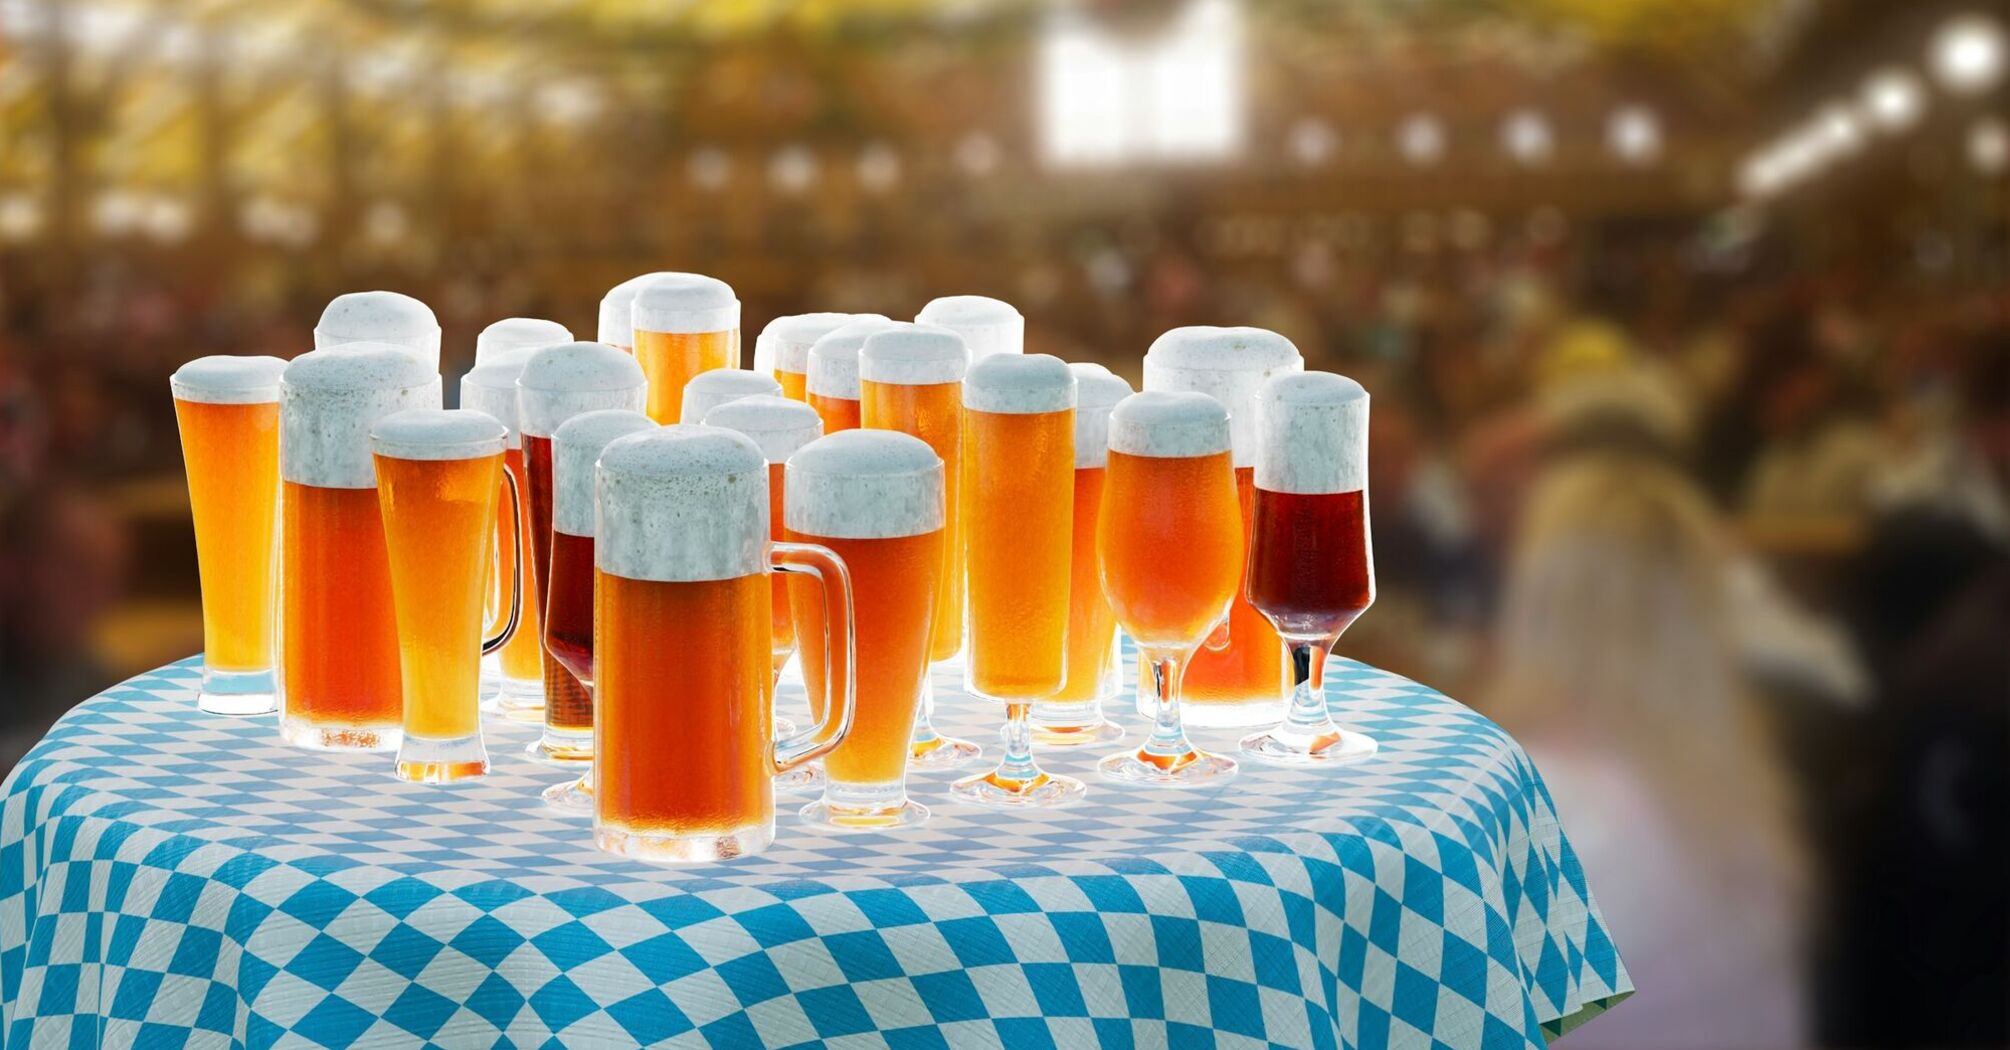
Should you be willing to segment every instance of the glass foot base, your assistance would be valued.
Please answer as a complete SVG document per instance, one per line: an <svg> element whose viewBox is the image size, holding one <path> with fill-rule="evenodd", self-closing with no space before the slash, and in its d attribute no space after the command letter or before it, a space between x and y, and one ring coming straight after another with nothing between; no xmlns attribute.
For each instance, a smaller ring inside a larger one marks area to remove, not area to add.
<svg viewBox="0 0 2010 1050"><path fill-rule="evenodd" d="M277 710L274 673L270 670L238 672L212 670L205 668L198 696L198 709L206 713L230 716L252 716L272 713Z"/></svg>
<svg viewBox="0 0 2010 1050"><path fill-rule="evenodd" d="M930 817L930 811L923 805L910 799L897 805L882 807L856 807L835 805L825 799L807 804L798 812L806 823L823 825L841 830L870 831L921 825Z"/></svg>
<svg viewBox="0 0 2010 1050"><path fill-rule="evenodd" d="M364 726L321 724L301 718L281 718L280 729L282 738L290 745L315 750L386 751L398 749L402 735L402 726L395 724L380 726Z"/></svg>
<svg viewBox="0 0 2010 1050"><path fill-rule="evenodd" d="M633 830L605 823L596 826L594 836L596 848L608 853L655 863L688 864L730 860L760 852L773 842L773 824L739 828L719 833L681 835Z"/></svg>
<svg viewBox="0 0 2010 1050"><path fill-rule="evenodd" d="M588 777L582 777L552 785L541 792L541 798L548 805L563 812L590 815L594 809L594 797Z"/></svg>
<svg viewBox="0 0 2010 1050"><path fill-rule="evenodd" d="M1148 756L1142 751L1127 752L1107 756L1098 763L1098 772L1107 779L1119 782L1159 787L1180 788L1206 786L1232 777L1238 770L1235 759L1196 750L1189 750L1181 755L1169 757L1153 755Z"/></svg>
<svg viewBox="0 0 2010 1050"><path fill-rule="evenodd" d="M394 774L400 779L416 783L437 784L449 783L482 777L490 771L489 759L479 734L456 738L425 738L406 735L400 743Z"/></svg>
<svg viewBox="0 0 2010 1050"><path fill-rule="evenodd" d="M525 749L526 755L540 764L560 768L575 768L592 763L592 754L590 742L585 748L566 746L557 746L549 739L541 738L530 743Z"/></svg>
<svg viewBox="0 0 2010 1050"><path fill-rule="evenodd" d="M798 794L817 793L823 790L826 784L826 778L822 766L818 763L810 763L776 776L773 781L776 790Z"/></svg>
<svg viewBox="0 0 2010 1050"><path fill-rule="evenodd" d="M1035 743L1044 747L1068 747L1092 744L1106 744L1121 740L1125 735L1125 730L1116 723L1105 719L1096 723L1077 726L1061 726L1043 725L1036 722L1032 725L1032 738Z"/></svg>
<svg viewBox="0 0 2010 1050"><path fill-rule="evenodd" d="M942 769L953 768L977 759L982 755L982 746L966 740L938 735L925 743L919 742L911 744L910 755L910 766L919 768Z"/></svg>
<svg viewBox="0 0 2010 1050"><path fill-rule="evenodd" d="M1359 732L1336 727L1330 731L1321 733L1299 733L1280 726L1271 730L1243 738L1240 744L1241 752L1251 758L1273 763L1296 765L1331 764L1364 758L1377 752L1378 744L1372 737Z"/></svg>
<svg viewBox="0 0 2010 1050"><path fill-rule="evenodd" d="M995 771L962 779L951 785L949 795L954 800L987 806L1014 807L1048 807L1064 805L1080 800L1087 794L1087 786L1075 778L1044 773L1025 779L1006 777Z"/></svg>

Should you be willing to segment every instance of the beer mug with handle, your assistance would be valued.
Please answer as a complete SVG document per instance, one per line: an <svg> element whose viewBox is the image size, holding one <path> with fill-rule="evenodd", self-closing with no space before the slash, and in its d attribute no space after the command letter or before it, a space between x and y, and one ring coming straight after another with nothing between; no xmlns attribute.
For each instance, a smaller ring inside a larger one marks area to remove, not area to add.
<svg viewBox="0 0 2010 1050"><path fill-rule="evenodd" d="M844 561L825 547L770 542L768 464L754 441L737 432L710 426L677 425L621 437L603 450L597 472L596 600L594 662L599 709L594 728L595 843L603 851L664 863L717 861L757 853L774 840L774 777L830 751L848 735L854 715L852 588ZM827 681L820 719L806 730L777 740L772 734L772 570L808 573L820 579L827 628L821 640L828 664L848 671Z"/></svg>

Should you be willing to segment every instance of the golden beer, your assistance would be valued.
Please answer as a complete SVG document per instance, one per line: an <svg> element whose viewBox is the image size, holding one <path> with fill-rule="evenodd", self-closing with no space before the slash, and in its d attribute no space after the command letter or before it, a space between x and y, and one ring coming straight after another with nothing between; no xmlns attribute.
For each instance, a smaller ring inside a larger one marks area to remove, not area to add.
<svg viewBox="0 0 2010 1050"><path fill-rule="evenodd" d="M859 427L861 421L859 355L867 338L874 333L894 328L896 324L874 314L852 319L818 339L810 350L806 386L807 403L822 417L825 435Z"/></svg>
<svg viewBox="0 0 2010 1050"><path fill-rule="evenodd" d="M1121 676L1117 661L1115 616L1102 592L1096 542L1108 453L1108 419L1115 405L1132 392L1128 383L1096 365L1072 364L1079 384L1074 436L1075 459L1069 617L1063 686L1053 697L1035 703L1032 714L1037 742L1055 747L1119 740L1122 730L1103 716L1102 701L1117 697Z"/></svg>
<svg viewBox="0 0 2010 1050"><path fill-rule="evenodd" d="M774 396L755 396L728 402L709 411L703 422L707 425L733 430L753 439L768 464L771 538L778 542L785 541L785 463L797 450L822 436L821 419L802 402ZM773 605L771 647L774 674L777 680L798 647L787 577L779 574L773 580Z"/></svg>
<svg viewBox="0 0 2010 1050"><path fill-rule="evenodd" d="M477 363L460 381L460 405L492 416L506 427L503 469L509 476L498 488L499 515L488 550L490 564L485 587L485 630L494 631L505 618L511 593L520 593L519 627L496 653L484 658L484 680L494 677L494 711L515 722L542 723L544 704L541 629L542 602L530 572L528 543L521 567L510 556L516 536L530 536L527 472L518 427L518 399L516 382L531 354L541 347L530 345L486 345L483 341L499 330L505 342L541 338L563 328L554 324L518 318L495 323L477 341ZM511 499L508 482L513 481L517 498Z"/></svg>
<svg viewBox="0 0 2010 1050"><path fill-rule="evenodd" d="M340 294L327 304L313 332L315 350L347 344L368 343L401 347L430 372L438 374L441 355L441 329L431 309L418 299L396 292L381 290Z"/></svg>
<svg viewBox="0 0 2010 1050"><path fill-rule="evenodd" d="M758 342L765 345L765 356L758 346L754 369L767 368L782 387L782 396L799 401L807 400L806 385L810 351L817 339L853 320L865 317L885 319L881 315L822 312L777 317L763 329Z"/></svg>
<svg viewBox="0 0 2010 1050"><path fill-rule="evenodd" d="M707 370L739 367L740 304L729 286L714 278L693 274L669 273L645 283L635 295L631 308L634 336L633 353L648 381L647 415L662 424L679 421L685 384Z"/></svg>

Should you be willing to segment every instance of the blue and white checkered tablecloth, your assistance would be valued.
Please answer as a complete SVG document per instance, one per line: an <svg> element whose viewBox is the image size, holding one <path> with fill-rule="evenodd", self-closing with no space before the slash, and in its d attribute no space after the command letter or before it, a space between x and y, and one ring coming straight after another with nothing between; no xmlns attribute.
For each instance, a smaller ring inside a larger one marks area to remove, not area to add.
<svg viewBox="0 0 2010 1050"><path fill-rule="evenodd" d="M0 982L6 1047L536 1046L896 1047L1536 1047L1620 1000L1632 989L1536 769L1500 728L1430 689L1364 665L1337 660L1328 681L1345 719L1380 738L1381 754L1360 765L1308 772L1252 765L1223 787L1192 793L1129 790L1093 779L1094 753L1043 751L1050 766L1091 780L1085 803L1037 813L984 811L946 799L947 772L911 778L935 818L901 834L840 835L800 824L786 795L775 847L746 861L684 869L655 868L594 852L583 820L545 810L536 794L556 776L520 754L527 732L490 727L497 772L479 784L439 789L394 781L386 755L314 755L282 747L272 721L205 717L194 708L195 660L135 678L73 709L6 779L0 821ZM991 747L1000 710L947 694L938 721ZM1201 731L1203 744L1232 748L1233 734Z"/></svg>

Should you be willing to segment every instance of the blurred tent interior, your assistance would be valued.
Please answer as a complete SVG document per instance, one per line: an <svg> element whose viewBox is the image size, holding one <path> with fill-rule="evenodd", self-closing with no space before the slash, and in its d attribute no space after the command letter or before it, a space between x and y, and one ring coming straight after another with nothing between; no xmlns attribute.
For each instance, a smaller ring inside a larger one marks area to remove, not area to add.
<svg viewBox="0 0 2010 1050"><path fill-rule="evenodd" d="M1020 306L1030 349L1104 364L1134 380L1151 338L1179 324L1261 324L1375 392L1373 480L1381 599L1340 650L1434 684L1504 722L1545 764L1643 992L1572 1045L1974 1046L2010 1044L2006 834L2010 503L2010 116L2005 7L1980 0L1051 0L0 0L0 675L9 765L68 707L111 682L201 647L193 549L166 374L210 352L299 354L330 296L378 286L418 295L439 314L450 377L471 365L475 332L502 316L547 317L589 334L604 290L646 270L698 270L734 285L751 329L780 314L839 309L907 317L937 294L986 293Z"/></svg>

